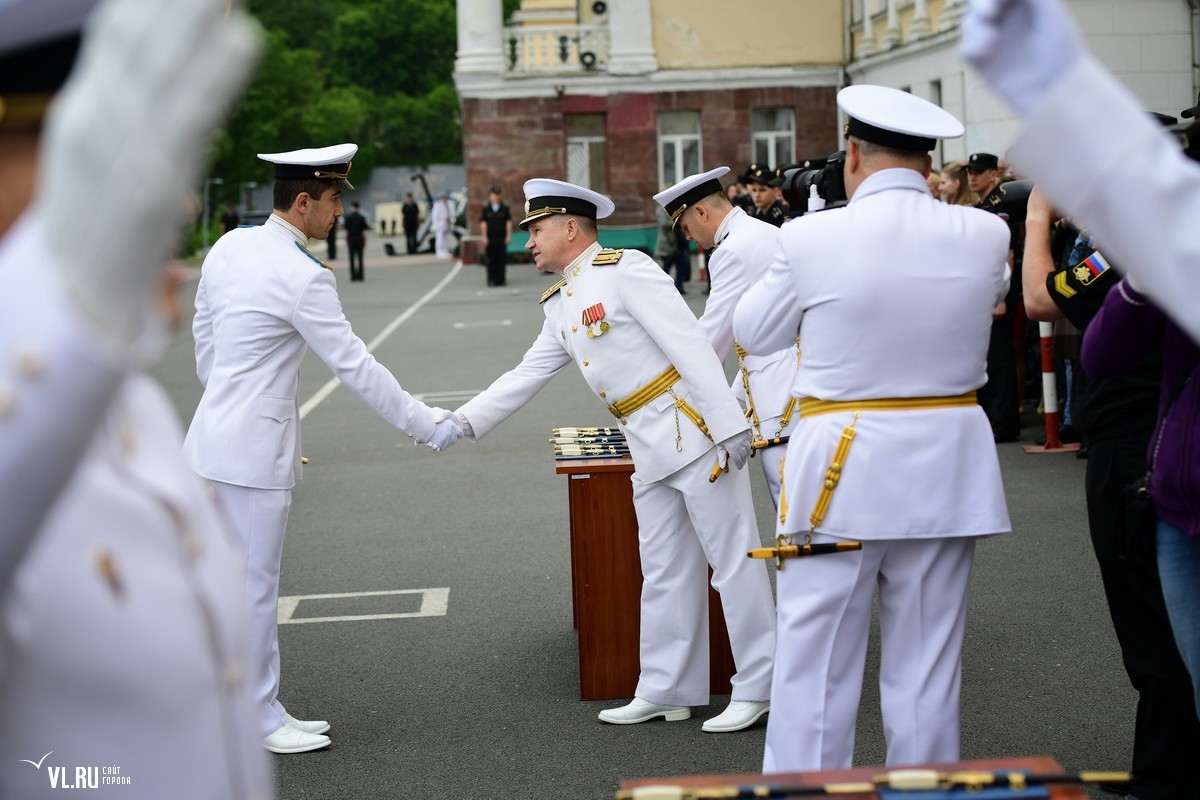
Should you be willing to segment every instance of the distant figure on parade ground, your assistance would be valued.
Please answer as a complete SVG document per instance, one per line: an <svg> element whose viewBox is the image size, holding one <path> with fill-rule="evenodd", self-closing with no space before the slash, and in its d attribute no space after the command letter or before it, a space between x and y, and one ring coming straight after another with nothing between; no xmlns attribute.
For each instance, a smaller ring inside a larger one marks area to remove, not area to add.
<svg viewBox="0 0 1200 800"><path fill-rule="evenodd" d="M435 236L435 254L438 259L449 259L452 255L451 251L452 213L449 205L447 192L442 192L432 210L432 225Z"/></svg>
<svg viewBox="0 0 1200 800"><path fill-rule="evenodd" d="M232 203L226 203L224 212L220 220L222 228L222 235L238 227L241 221L240 216Z"/></svg>
<svg viewBox="0 0 1200 800"><path fill-rule="evenodd" d="M506 282L506 270L507 248L511 240L512 226L512 217L509 206L501 201L501 189L498 185L491 187L487 203L484 204L480 219L480 233L486 245L486 251L488 286L504 286Z"/></svg>
<svg viewBox="0 0 1200 800"><path fill-rule="evenodd" d="M418 245L417 236L420 222L420 209L412 193L408 193L401 209L403 228L406 240L406 250L409 255L416 254Z"/></svg>
<svg viewBox="0 0 1200 800"><path fill-rule="evenodd" d="M249 662L248 614L240 593L245 578L236 545L206 488L181 458L181 424L167 395L144 371L160 357L179 318L174 286L164 268L207 151L205 145L253 67L257 27L237 10L225 19L225 4L204 0L47 3L43 0L0 0L0 287L0 679L0 797L27 800L57 796L60 788L99 789L102 797L197 799L271 797L274 783L258 738L250 690L238 678ZM103 785L118 774L131 785Z"/></svg>
<svg viewBox="0 0 1200 800"><path fill-rule="evenodd" d="M369 224L366 219L361 213L359 202L351 202L351 213L345 217L344 224L346 231L346 238L349 255L350 278L352 282L365 280L364 252ZM336 219L330 236L336 235Z"/></svg>
<svg viewBox="0 0 1200 800"><path fill-rule="evenodd" d="M642 573L640 675L633 703L599 713L602 722L625 725L663 718L671 722L690 718L692 707L709 703L708 568L713 565L712 586L720 592L737 671L728 708L702 725L706 732L733 732L751 726L768 711L775 621L769 582L764 566L745 555L760 543L745 464L750 452L749 428L705 333L669 278L651 258L635 250L603 250L597 241L596 220L612 214L614 202L594 191L557 180L533 179L524 184L527 212L520 226L530 232L529 249L539 270L563 275L542 297L546 322L521 362L454 413L466 436L478 441L524 405L573 360L590 387L618 421L634 459L633 497L638 523ZM711 480L714 467L728 467L728 473Z"/></svg>
<svg viewBox="0 0 1200 800"><path fill-rule="evenodd" d="M879 685L888 764L956 762L960 756L961 654L974 549L977 538L1011 530L998 461L987 417L974 396L983 384L992 310L1006 290L1008 230L1001 220L980 210L944 204L931 196L925 178L937 139L962 136L963 124L942 109L905 91L860 84L839 91L838 104L849 120L845 177L849 205L802 216L781 227L777 254L765 278L746 293L734 313L734 335L747 352L768 355L801 340L803 353L792 394L799 398L799 420L786 451L777 531L797 544L859 540L863 549L796 561L777 573L778 644L764 759L766 773L850 767L875 594L882 644Z"/></svg>
<svg viewBox="0 0 1200 800"><path fill-rule="evenodd" d="M338 219L335 218L327 240L327 256L330 261L337 259L337 251ZM353 250L351 250L351 273L353 277Z"/></svg>
<svg viewBox="0 0 1200 800"><path fill-rule="evenodd" d="M193 325L197 371L204 390L185 440L184 453L196 473L209 480L242 545L249 567L246 595L251 611L256 660L245 676L256 696L263 745L275 753L299 753L329 746L329 722L297 720L278 701L280 678L277 615L280 568L292 489L301 474L301 434L297 395L300 365L310 347L347 387L385 422L437 450L461 435L453 423L436 423L433 410L408 394L354 333L342 310L333 272L304 247L308 239L324 239L342 208L341 191L352 187L347 179L356 144L258 155L275 165L274 211L264 225L241 229L221 238L206 257L196 295Z"/></svg>

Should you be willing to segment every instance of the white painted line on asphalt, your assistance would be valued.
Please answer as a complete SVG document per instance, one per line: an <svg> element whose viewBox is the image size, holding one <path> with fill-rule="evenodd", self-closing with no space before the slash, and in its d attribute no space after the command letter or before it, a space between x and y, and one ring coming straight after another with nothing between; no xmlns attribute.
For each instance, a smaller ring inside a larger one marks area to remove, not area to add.
<svg viewBox="0 0 1200 800"><path fill-rule="evenodd" d="M424 589L378 591L290 596L279 597L277 616L278 624L294 624L318 622L332 622L374 620L442 616L447 615L449 587ZM397 595L422 594L420 611L405 613L292 618L298 606L303 600L320 600Z"/></svg>
<svg viewBox="0 0 1200 800"><path fill-rule="evenodd" d="M502 319L500 320L488 320L456 322L452 325L454 329L459 330L469 328L494 327L506 327L512 325L512 319Z"/></svg>
<svg viewBox="0 0 1200 800"><path fill-rule="evenodd" d="M445 277L434 287L411 306L391 321L385 329L367 344L367 352L372 352L390 336L399 327L450 283L462 268L463 264L460 259ZM336 389L341 383L340 379L333 377L315 393L299 408L299 419L303 419Z"/></svg>
<svg viewBox="0 0 1200 800"><path fill-rule="evenodd" d="M506 291L497 291L496 289L480 290L475 292L476 297L489 296L495 296L505 294L516 296L522 293L521 290L513 288Z"/></svg>
<svg viewBox="0 0 1200 800"><path fill-rule="evenodd" d="M449 401L463 401L470 400L483 390L453 390L451 391L422 393L413 395L415 399L428 404L438 404Z"/></svg>

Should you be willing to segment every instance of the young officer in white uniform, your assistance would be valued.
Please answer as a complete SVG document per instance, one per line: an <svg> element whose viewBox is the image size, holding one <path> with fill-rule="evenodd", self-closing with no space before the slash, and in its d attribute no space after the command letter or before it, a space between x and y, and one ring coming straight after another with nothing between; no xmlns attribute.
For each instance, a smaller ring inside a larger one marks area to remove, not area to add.
<svg viewBox="0 0 1200 800"><path fill-rule="evenodd" d="M530 230L529 248L539 269L564 275L542 298L546 319L541 332L519 364L458 410L459 422L472 441L483 437L522 406L571 361L576 361L587 383L618 420L636 465L633 482L642 570L640 677L632 704L600 713L601 721L625 725L662 717L670 721L688 719L693 706L709 703L707 569L713 565L713 586L720 592L736 665L730 707L703 725L706 731L725 732L746 728L767 712L774 636L772 601L767 572L744 555L759 542L747 474L741 469L750 453L749 428L706 336L671 280L652 259L637 251L601 250L594 221L612 213L613 201L590 190L556 180L536 179L525 182L526 214L519 227ZM718 462L733 467L713 483L708 478Z"/></svg>
<svg viewBox="0 0 1200 800"><path fill-rule="evenodd" d="M837 102L850 118L845 180L850 204L796 219L781 229L779 252L765 279L750 290L735 311L734 334L749 352L772 353L800 336L803 356L793 391L800 400L800 417L786 454L779 532L800 538L815 524L814 542L862 541L862 550L790 561L778 575L778 648L764 763L767 772L850 767L874 590L878 590L882 639L881 698L889 764L958 760L960 657L974 538L1010 530L998 463L987 419L973 395L984 382L991 312L1006 290L1008 232L1003 222L981 210L942 204L930 195L925 180L936 138L962 135L962 124L938 107L904 92L875 86L853 86L840 91ZM830 488L824 513L816 506L824 486Z"/></svg>
<svg viewBox="0 0 1200 800"><path fill-rule="evenodd" d="M1026 126L1008 157L1043 190L1053 203L1082 227L1103 233L1098 243L1171 317L1200 342L1200 239L1194 225L1200 214L1200 166L1183 155L1177 142L1150 118L1130 91L1088 52L1070 16L1058 0L971 0L962 23L964 56L982 73L988 84L1026 120ZM1105 124L1098 125L1076 111L1081 107L1103 109Z"/></svg>
<svg viewBox="0 0 1200 800"><path fill-rule="evenodd" d="M203 485L180 456L182 431L168 398L139 368L157 355L168 328L155 309L156 288L204 153L203 143L218 124L255 60L255 29L237 12L226 21L224 4L204 0L107 2L46 3L42 0L0 0L0 233L0 633L0 797L56 797L59 788L107 789L106 796L195 798L267 798L274 792L243 674L249 659L248 616L239 592L244 576L236 546ZM84 17L91 17L71 80L42 124L48 102L72 67Z"/></svg>
<svg viewBox="0 0 1200 800"><path fill-rule="evenodd" d="M258 662L250 672L260 706L260 724L266 748L277 753L304 752L329 745L328 722L296 720L279 703L280 667L277 634L277 609L281 556L292 490L301 472L297 388L301 363L310 346L354 394L390 425L437 449L457 439L460 433L452 422L436 424L431 409L413 398L367 350L343 314L332 271L304 248L309 238L325 239L342 208L340 199L357 145L344 145L259 156L275 164L275 211L262 226L232 230L218 240L205 260L197 293L193 327L198 377L205 388L185 441L185 454L197 473L211 482L247 554L249 572L246 595L250 603Z"/></svg>
<svg viewBox="0 0 1200 800"><path fill-rule="evenodd" d="M687 178L653 197L687 236L705 250L716 247L707 263L712 286L700 323L720 360L727 357L732 346L738 349L740 373L733 381L734 393L751 414L755 447L773 500L778 507L781 462L786 446L772 443L791 434L796 400L791 395L799 354L797 343L767 356L749 355L733 339L733 313L739 300L749 288L764 277L776 253L778 228L732 205L718 179L731 170L724 166Z"/></svg>

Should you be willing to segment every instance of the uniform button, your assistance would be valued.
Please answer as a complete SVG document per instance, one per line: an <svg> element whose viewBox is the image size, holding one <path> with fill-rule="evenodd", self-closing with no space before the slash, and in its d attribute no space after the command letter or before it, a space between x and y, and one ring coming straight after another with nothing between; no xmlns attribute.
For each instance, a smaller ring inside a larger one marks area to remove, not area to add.
<svg viewBox="0 0 1200 800"><path fill-rule="evenodd" d="M225 677L227 684L231 689L237 690L241 688L244 675L241 665L232 661L227 664L225 671Z"/></svg>
<svg viewBox="0 0 1200 800"><path fill-rule="evenodd" d="M621 425L626 425L627 423L627 418L622 417L619 421Z"/></svg>
<svg viewBox="0 0 1200 800"><path fill-rule="evenodd" d="M573 290L569 289L565 293L569 296L573 296Z"/></svg>
<svg viewBox="0 0 1200 800"><path fill-rule="evenodd" d="M576 324L575 326L574 323L571 328L572 332L577 332L578 328Z"/></svg>
<svg viewBox="0 0 1200 800"><path fill-rule="evenodd" d="M606 396L606 392L602 390L602 391L599 392L599 397L601 398L605 398Z"/></svg>
<svg viewBox="0 0 1200 800"><path fill-rule="evenodd" d="M0 385L0 420L11 412L14 405L13 395L9 389L4 385Z"/></svg>
<svg viewBox="0 0 1200 800"><path fill-rule="evenodd" d="M588 359L584 359L583 362L582 362L585 367L589 365L589 361Z"/></svg>
<svg viewBox="0 0 1200 800"><path fill-rule="evenodd" d="M39 376L43 370L43 358L40 351L36 347L28 346L21 349L17 355L17 366L20 373L27 378L33 379Z"/></svg>

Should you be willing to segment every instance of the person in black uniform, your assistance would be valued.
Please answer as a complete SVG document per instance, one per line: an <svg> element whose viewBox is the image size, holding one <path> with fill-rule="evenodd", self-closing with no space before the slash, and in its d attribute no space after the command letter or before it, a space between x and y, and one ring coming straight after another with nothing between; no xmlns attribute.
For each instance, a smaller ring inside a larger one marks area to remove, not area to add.
<svg viewBox="0 0 1200 800"><path fill-rule="evenodd" d="M368 222L360 212L360 206L359 202L352 202L351 207L351 213L345 216L344 223L347 247L349 251L350 273L350 281L361 281L365 280L364 252Z"/></svg>
<svg viewBox="0 0 1200 800"><path fill-rule="evenodd" d="M778 193L775 186L776 172L773 168L758 164L751 164L743 177L754 206L751 216L779 227L788 219L782 203L778 198Z"/></svg>
<svg viewBox="0 0 1200 800"><path fill-rule="evenodd" d="M226 203L225 210L220 220L223 235L239 227L241 222L240 217L232 203Z"/></svg>
<svg viewBox="0 0 1200 800"><path fill-rule="evenodd" d="M996 442L1012 442L1019 438L1021 426L1020 418L1018 378L1013 336L1017 306L1021 301L1021 260L1018 253L1014 253L1013 274L1005 301L998 306L994 313L987 359L987 382L978 392L978 401L987 414ZM976 153L969 156L966 166L970 188L981 198L978 207L996 214L1003 205L999 202L1001 175L998 156L987 153ZM1010 247L1020 248L1015 231L1010 224L1011 242Z"/></svg>
<svg viewBox="0 0 1200 800"><path fill-rule="evenodd" d="M331 261L337 258L337 248L336 243L338 231L338 219L336 216L327 238L327 257Z"/></svg>
<svg viewBox="0 0 1200 800"><path fill-rule="evenodd" d="M406 249L408 254L415 254L417 250L417 235L420 219L420 212L419 207L415 201L413 194L408 193L401 210L403 230L406 238Z"/></svg>
<svg viewBox="0 0 1200 800"><path fill-rule="evenodd" d="M504 286L506 282L506 269L507 247L511 239L512 225L512 217L508 206L501 201L501 187L492 185L489 195L488 201L483 207L480 219L480 233L485 242L488 279L488 286Z"/></svg>
<svg viewBox="0 0 1200 800"><path fill-rule="evenodd" d="M1191 679L1178 650L1164 603L1156 558L1155 513L1148 499L1139 498L1133 488L1147 473L1147 447L1155 425L1162 377L1161 353L1155 352L1126 377L1087 381L1079 391L1074 418L1088 448L1085 487L1090 535L1127 676L1139 695L1134 725L1132 768L1135 778L1128 795L1144 800L1200 796L1200 776L1191 768L1200 750L1200 722L1196 717ZM1103 304L1106 295L1120 279L1105 257L1091 247L1090 238L1065 224L1054 230L1054 214L1041 192L1034 191L1028 205L1023 265L1026 309L1032 319L1044 321L1066 319L1083 331Z"/></svg>

